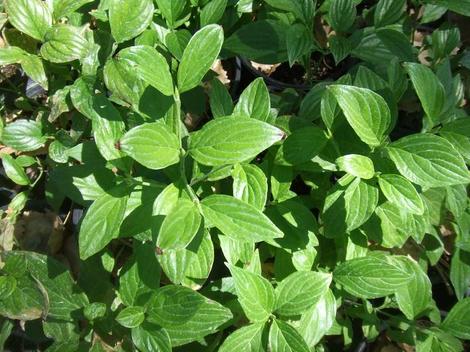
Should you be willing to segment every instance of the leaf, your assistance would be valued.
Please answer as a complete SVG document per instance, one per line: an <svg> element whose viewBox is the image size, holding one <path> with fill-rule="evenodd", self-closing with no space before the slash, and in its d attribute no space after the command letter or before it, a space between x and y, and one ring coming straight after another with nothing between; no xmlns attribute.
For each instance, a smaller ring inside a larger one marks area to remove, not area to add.
<svg viewBox="0 0 470 352"><path fill-rule="evenodd" d="M286 42L287 40L287 51L289 64L292 68L296 61L301 60L302 56L308 54L313 47L313 39L308 27L304 25L297 23L290 27L287 33Z"/></svg>
<svg viewBox="0 0 470 352"><path fill-rule="evenodd" d="M417 134L404 137L388 146L387 150L390 157L394 162L400 173L410 181L424 187L438 187L469 183L470 181L470 176L463 159L448 141L435 135L429 134Z"/></svg>
<svg viewBox="0 0 470 352"><path fill-rule="evenodd" d="M178 162L180 157L180 148L178 139L175 134L170 131L163 123L157 122L145 123L134 128L127 132L120 140L120 147L122 151L146 167L155 170L165 168Z"/></svg>
<svg viewBox="0 0 470 352"><path fill-rule="evenodd" d="M139 326L144 322L145 316L144 308L137 306L130 306L132 307L127 307L120 311L115 320L121 325L127 328L135 328Z"/></svg>
<svg viewBox="0 0 470 352"><path fill-rule="evenodd" d="M278 150L275 160L277 164L284 165L298 165L309 161L320 153L326 145L328 140L324 131L319 128L314 126L306 127L296 130L290 135L286 139Z"/></svg>
<svg viewBox="0 0 470 352"><path fill-rule="evenodd" d="M316 304L327 291L332 279L330 274L308 271L300 271L294 273L283 279L275 289L276 301L275 309L280 315L293 316L301 314Z"/></svg>
<svg viewBox="0 0 470 352"><path fill-rule="evenodd" d="M163 17L167 20L171 27L175 26L177 21L183 14L186 8L187 0L156 0L158 8L162 13Z"/></svg>
<svg viewBox="0 0 470 352"><path fill-rule="evenodd" d="M242 26L231 35L224 43L224 48L233 54L241 56L258 63L267 64L275 64L288 60L287 53L286 34L288 30L288 26L281 21L269 20L258 20Z"/></svg>
<svg viewBox="0 0 470 352"><path fill-rule="evenodd" d="M213 195L204 198L201 202L204 218L208 221L211 226L215 226L224 234L236 240L257 242L266 241L270 241L275 238L283 237L283 233L262 213L252 206L242 201L227 195Z"/></svg>
<svg viewBox="0 0 470 352"><path fill-rule="evenodd" d="M203 7L200 13L200 26L203 27L207 25L217 23L223 16L227 6L228 0L211 0Z"/></svg>
<svg viewBox="0 0 470 352"><path fill-rule="evenodd" d="M2 143L16 150L25 152L29 151L33 151L42 147L46 141L46 137L42 133L42 128L41 123L31 120L18 119L4 127L1 137Z"/></svg>
<svg viewBox="0 0 470 352"><path fill-rule="evenodd" d="M106 193L95 201L89 208L80 226L79 239L79 244L80 258L84 260L97 253L101 250L113 239L119 237L119 229L124 217L128 199L128 194L117 194L115 195Z"/></svg>
<svg viewBox="0 0 470 352"><path fill-rule="evenodd" d="M160 229L157 240L157 246L162 249L182 249L188 246L198 231L201 223L201 216L195 204L191 201L183 199L180 199L173 209L165 218Z"/></svg>
<svg viewBox="0 0 470 352"><path fill-rule="evenodd" d="M223 83L219 79L215 78L211 81L211 85L209 93L209 98L211 110L213 117L215 118L232 115L234 107L232 99L229 92Z"/></svg>
<svg viewBox="0 0 470 352"><path fill-rule="evenodd" d="M259 120L242 117L232 116L234 117L223 117L215 119L204 125L202 129L191 136L189 148L189 152L193 158L201 164L213 166L231 164L249 160L278 141L282 139L283 132L275 127Z"/></svg>
<svg viewBox="0 0 470 352"><path fill-rule="evenodd" d="M44 36L45 41L40 50L41 55L44 59L54 63L64 63L84 58L88 53L90 48L90 44L85 37L82 29L68 25L58 25L49 29Z"/></svg>
<svg viewBox="0 0 470 352"><path fill-rule="evenodd" d="M94 0L53 0L53 12L54 18L58 20L59 19L63 17L68 16L70 15L81 7L93 1Z"/></svg>
<svg viewBox="0 0 470 352"><path fill-rule="evenodd" d="M382 27L396 23L401 17L403 15L406 8L406 0L380 0L377 4L374 13L374 23L375 27Z"/></svg>
<svg viewBox="0 0 470 352"><path fill-rule="evenodd" d="M144 31L150 24L152 20L154 10L154 6L152 0L109 0L109 21L112 35L118 44L136 37Z"/></svg>
<svg viewBox="0 0 470 352"><path fill-rule="evenodd" d="M314 306L302 314L297 329L309 347L311 348L317 344L324 335L328 332L335 322L336 314L336 299L330 288L327 291Z"/></svg>
<svg viewBox="0 0 470 352"><path fill-rule="evenodd" d="M263 332L265 325L264 323L257 323L241 327L236 330L229 335L222 344L218 351L221 352L230 352L234 351L243 352L265 352L262 339L263 337Z"/></svg>
<svg viewBox="0 0 470 352"><path fill-rule="evenodd" d="M354 0L332 0L331 3L328 14L329 18L329 22L334 29L338 32L347 32L354 23L356 19L357 11L355 5Z"/></svg>
<svg viewBox="0 0 470 352"><path fill-rule="evenodd" d="M19 185L29 185L30 181L23 168L17 163L15 159L8 154L0 154L2 160L3 166L6 176L14 182Z"/></svg>
<svg viewBox="0 0 470 352"><path fill-rule="evenodd" d="M379 95L368 89L342 85L332 85L328 87L329 91L333 93L349 123L361 140L371 146L378 146L382 144L385 138L386 133L390 127L391 119L390 110L385 100Z"/></svg>
<svg viewBox="0 0 470 352"><path fill-rule="evenodd" d="M224 34L221 26L213 24L205 27L195 33L190 40L183 53L178 70L177 77L178 86L180 93L187 91L195 87L199 84L218 56L224 40Z"/></svg>
<svg viewBox="0 0 470 352"><path fill-rule="evenodd" d="M173 81L168 64L163 55L158 52L155 48L144 45L139 45L126 48L122 50L118 53L119 60L122 60L128 63L131 67L131 69L136 71L137 76L167 96L173 96Z"/></svg>
<svg viewBox="0 0 470 352"><path fill-rule="evenodd" d="M236 164L232 172L233 182L233 196L238 199L242 200L247 203L262 211L265 206L267 198L268 187L266 175L264 173L260 168L253 164Z"/></svg>
<svg viewBox="0 0 470 352"><path fill-rule="evenodd" d="M437 5L445 7L452 11L460 14L466 16L470 16L470 2L467 0L435 0L431 1Z"/></svg>
<svg viewBox="0 0 470 352"><path fill-rule="evenodd" d="M339 167L339 169L348 173L356 177L364 179L369 179L375 176L375 172L374 165L371 159L365 156L360 155L356 154L348 154L340 157L336 159L336 163Z"/></svg>
<svg viewBox="0 0 470 352"><path fill-rule="evenodd" d="M21 65L26 74L34 81L38 83L42 87L46 90L48 89L48 82L43 63L41 59L37 56L33 55L26 55L21 61Z"/></svg>
<svg viewBox="0 0 470 352"><path fill-rule="evenodd" d="M17 283L16 279L12 276L0 276L0 300L3 300L9 297L15 291Z"/></svg>
<svg viewBox="0 0 470 352"><path fill-rule="evenodd" d="M310 350L306 343L298 332L292 326L287 323L280 320L273 320L269 333L269 345L270 351L275 352L309 352Z"/></svg>
<svg viewBox="0 0 470 352"><path fill-rule="evenodd" d="M396 206L404 209L412 214L423 215L424 211L424 204L415 187L406 179L403 176L394 174L383 174L377 179L381 190L387 199Z"/></svg>
<svg viewBox="0 0 470 352"><path fill-rule="evenodd" d="M396 262L390 259L385 255L375 255L365 257L357 258L347 261L341 264L334 270L333 279L342 286L346 291L355 296L365 299L383 297L394 293L403 286L408 284L413 278L412 274L405 270Z"/></svg>
<svg viewBox="0 0 470 352"><path fill-rule="evenodd" d="M237 115L249 117L266 122L270 113L270 99L267 87L262 77L258 77L246 87L240 96L237 104L234 109L234 114Z"/></svg>
<svg viewBox="0 0 470 352"><path fill-rule="evenodd" d="M426 274L415 261L407 257L402 256L398 256L394 258L403 268L405 270L412 274L413 277L411 281L397 290L395 294L399 308L405 315L408 319L412 320L418 317L422 313L431 305L432 297L432 287L431 282Z"/></svg>
<svg viewBox="0 0 470 352"><path fill-rule="evenodd" d="M27 54L24 50L18 47L10 46L6 47L0 48L0 64L3 65L7 65L14 64L22 62L21 61Z"/></svg>
<svg viewBox="0 0 470 352"><path fill-rule="evenodd" d="M16 28L20 31L30 36L35 39L42 41L47 31L52 25L52 15L47 4L40 0L10 0L3 2L8 16L8 21Z"/></svg>
<svg viewBox="0 0 470 352"><path fill-rule="evenodd" d="M405 63L405 68L412 81L414 87L423 107L425 113L432 123L432 127L438 124L440 120L440 115L445 107L446 94L443 86L435 74L429 68L424 65L415 63Z"/></svg>
<svg viewBox="0 0 470 352"><path fill-rule="evenodd" d="M149 322L161 325L168 332L173 347L179 346L201 338L209 334L216 332L219 326L231 319L232 315L229 309L214 301L209 299L190 289L180 286L168 285L158 289L151 299L148 306L147 313Z"/></svg>
<svg viewBox="0 0 470 352"><path fill-rule="evenodd" d="M264 322L268 320L274 309L275 301L275 297L274 290L269 282L261 276L232 265L228 265L233 278L238 299L246 315L251 322Z"/></svg>
<svg viewBox="0 0 470 352"><path fill-rule="evenodd" d="M457 302L446 317L444 321L441 325L441 328L456 337L467 340L470 339L470 298L465 298Z"/></svg>
<svg viewBox="0 0 470 352"><path fill-rule="evenodd" d="M170 338L166 330L154 324L145 322L138 327L132 329L131 333L132 339L133 344L142 352L148 351L163 352L172 352Z"/></svg>
<svg viewBox="0 0 470 352"><path fill-rule="evenodd" d="M357 179L351 183L346 190L344 196L346 207L346 219L347 231L351 231L357 228L363 224L369 219L377 205L378 201L378 188L360 179Z"/></svg>

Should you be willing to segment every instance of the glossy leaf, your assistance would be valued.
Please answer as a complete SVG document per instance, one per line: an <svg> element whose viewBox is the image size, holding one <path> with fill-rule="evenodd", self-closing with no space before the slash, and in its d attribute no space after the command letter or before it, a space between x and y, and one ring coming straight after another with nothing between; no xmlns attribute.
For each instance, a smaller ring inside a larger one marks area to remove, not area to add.
<svg viewBox="0 0 470 352"><path fill-rule="evenodd" d="M29 185L30 181L23 168L17 163L15 159L8 154L0 154L4 170L7 177L17 184L22 185Z"/></svg>
<svg viewBox="0 0 470 352"><path fill-rule="evenodd" d="M230 196L222 195L212 195L203 199L201 203L204 217L208 222L210 226L215 226L224 234L236 240L259 242L262 241L270 241L276 238L283 237L283 233L262 213L254 207L242 201Z"/></svg>
<svg viewBox="0 0 470 352"><path fill-rule="evenodd" d="M224 37L222 27L213 24L205 27L196 32L190 40L183 53L178 70L177 77L178 86L180 93L187 91L197 86L217 58L223 43Z"/></svg>
<svg viewBox="0 0 470 352"><path fill-rule="evenodd" d="M264 81L261 77L256 79L244 90L240 96L237 104L234 109L234 114L237 115L249 117L259 120L263 121L267 121L270 111L270 99L268 90Z"/></svg>
<svg viewBox="0 0 470 352"><path fill-rule="evenodd" d="M157 240L157 246L163 250L170 249L183 249L191 242L199 229L201 221L201 216L196 206L193 202L182 199L181 198L170 213L165 218L162 224Z"/></svg>
<svg viewBox="0 0 470 352"><path fill-rule="evenodd" d="M424 212L424 203L417 192L415 187L406 179L403 176L394 174L385 174L380 176L378 180L380 188L384 195L391 203L408 211L413 214L422 215Z"/></svg>
<svg viewBox="0 0 470 352"><path fill-rule="evenodd" d="M470 339L470 298L466 298L461 300L454 306L446 317L444 321L441 326L444 330L457 337L466 340Z"/></svg>
<svg viewBox="0 0 470 352"><path fill-rule="evenodd" d="M30 36L35 39L42 41L47 31L52 25L52 15L47 4L40 0L9 0L4 3L6 11L8 15L8 19L11 24L20 31Z"/></svg>
<svg viewBox="0 0 470 352"><path fill-rule="evenodd" d="M231 164L248 160L252 158L282 138L283 132L275 127L259 120L236 116L218 118L208 123L199 131L192 135L189 148L189 152L193 158L201 164L214 166L218 165Z"/></svg>
<svg viewBox="0 0 470 352"><path fill-rule="evenodd" d="M246 352L265 352L262 339L263 331L265 327L265 323L255 323L250 325L239 328L229 335L225 340L219 349L219 352L229 352L233 351Z"/></svg>
<svg viewBox="0 0 470 352"><path fill-rule="evenodd" d="M157 325L145 322L138 327L132 329L131 333L132 341L137 348L142 352L146 351L167 352L172 352L170 338L166 330Z"/></svg>
<svg viewBox="0 0 470 352"><path fill-rule="evenodd" d="M336 282L342 285L346 291L358 297L365 298L374 298L386 296L394 293L403 286L408 284L412 280L414 275L401 267L398 263L393 260L388 260L387 256L379 255L352 259L341 264L334 270L333 277Z"/></svg>
<svg viewBox="0 0 470 352"><path fill-rule="evenodd" d="M405 137L391 144L387 147L388 153L402 175L412 182L425 187L438 187L469 183L470 181L470 175L462 157L456 151L448 141L440 137L430 134L417 134Z"/></svg>
<svg viewBox="0 0 470 352"><path fill-rule="evenodd" d="M368 89L342 85L333 85L328 87L335 97L345 116L349 123L362 141L372 146L378 146L382 144L391 121L390 109L385 101L382 97Z"/></svg>
<svg viewBox="0 0 470 352"><path fill-rule="evenodd" d="M228 0L210 0L202 9L200 15L200 21L201 27L211 24L217 23L222 17L227 6Z"/></svg>
<svg viewBox="0 0 470 352"><path fill-rule="evenodd" d="M57 25L48 30L45 35L45 41L40 50L41 55L44 59L54 63L63 63L84 58L88 53L90 46L83 33L82 29L68 25Z"/></svg>
<svg viewBox="0 0 470 352"><path fill-rule="evenodd" d="M273 320L269 333L269 347L272 352L306 352L310 351L306 343L296 329L287 323L281 320Z"/></svg>
<svg viewBox="0 0 470 352"><path fill-rule="evenodd" d="M299 271L292 274L280 282L275 291L276 299L276 304L275 309L280 315L293 316L301 314L316 304L327 291L332 279L331 275L325 273L304 271L306 272Z"/></svg>
<svg viewBox="0 0 470 352"><path fill-rule="evenodd" d="M161 169L178 162L180 155L180 151L179 142L176 136L163 124L158 121L153 123L148 123L135 127L126 133L120 140L120 149L135 160L150 169Z"/></svg>
<svg viewBox="0 0 470 352"><path fill-rule="evenodd" d="M144 311L143 307L139 307L127 307L120 311L115 320L121 325L128 328L135 328L141 325L145 318Z"/></svg>
<svg viewBox="0 0 470 352"><path fill-rule="evenodd" d="M43 136L41 124L38 122L31 120L20 119L7 125L3 130L1 137L2 143L19 151L27 152L28 151L33 151L43 146L46 140L46 136Z"/></svg>
<svg viewBox="0 0 470 352"><path fill-rule="evenodd" d="M240 303L246 315L251 322L263 322L267 321L274 309L275 303L275 297L274 290L269 282L261 276L235 266L229 265L230 271L234 280L236 292Z"/></svg>
<svg viewBox="0 0 470 352"><path fill-rule="evenodd" d="M118 55L120 60L123 60L129 64L133 70L137 72L138 77L154 87L165 95L170 96L173 94L173 81L167 61L157 50L152 47L144 45L140 45L138 46L129 47L120 51Z"/></svg>
<svg viewBox="0 0 470 352"><path fill-rule="evenodd" d="M119 43L124 42L137 36L145 30L150 24L152 20L154 10L154 6L152 0L109 0L109 20L112 35L118 44Z"/></svg>
<svg viewBox="0 0 470 352"><path fill-rule="evenodd" d="M369 179L374 177L375 172L374 165L371 159L365 156L354 154L348 154L350 155L345 155L336 159L336 164L339 166L340 170L344 171L354 176L365 179Z"/></svg>
<svg viewBox="0 0 470 352"><path fill-rule="evenodd" d="M267 199L268 185L266 176L260 168L253 164L236 164L232 172L233 181L233 196L238 199L242 200L260 210L263 211Z"/></svg>

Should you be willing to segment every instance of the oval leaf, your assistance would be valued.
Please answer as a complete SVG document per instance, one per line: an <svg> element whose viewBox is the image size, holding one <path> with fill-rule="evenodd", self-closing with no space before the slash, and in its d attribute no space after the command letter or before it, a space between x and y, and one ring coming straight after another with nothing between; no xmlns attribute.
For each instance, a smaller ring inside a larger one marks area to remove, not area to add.
<svg viewBox="0 0 470 352"><path fill-rule="evenodd" d="M121 43L137 36L145 30L150 24L152 20L154 10L154 6L152 0L109 0L109 20L112 35L117 43Z"/></svg>
<svg viewBox="0 0 470 352"><path fill-rule="evenodd" d="M420 215L424 214L424 204L415 187L406 179L403 176L394 174L385 174L380 176L378 180L381 191L389 201L398 207L406 209L409 213Z"/></svg>
<svg viewBox="0 0 470 352"><path fill-rule="evenodd" d="M365 156L354 154L350 154L339 157L336 161L336 164L339 166L340 170L344 171L354 176L365 179L369 179L374 177L375 171L373 163L371 159Z"/></svg>

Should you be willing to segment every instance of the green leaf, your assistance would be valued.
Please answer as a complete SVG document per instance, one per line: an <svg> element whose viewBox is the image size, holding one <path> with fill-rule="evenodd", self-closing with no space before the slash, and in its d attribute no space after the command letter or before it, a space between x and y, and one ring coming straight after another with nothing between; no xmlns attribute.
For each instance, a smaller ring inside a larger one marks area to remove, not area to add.
<svg viewBox="0 0 470 352"><path fill-rule="evenodd" d="M221 346L218 351L221 352L230 352L234 351L243 352L265 352L265 349L263 345L263 332L265 325L264 323L257 323L244 326L236 330L227 337Z"/></svg>
<svg viewBox="0 0 470 352"><path fill-rule="evenodd" d="M152 123L145 123L130 130L120 139L120 147L122 151L146 167L155 170L165 168L178 162L180 157L180 148L178 138L162 122L156 122Z"/></svg>
<svg viewBox="0 0 470 352"><path fill-rule="evenodd" d="M207 25L217 23L222 17L227 6L228 0L211 0L203 7L200 13L200 26L203 27Z"/></svg>
<svg viewBox="0 0 470 352"><path fill-rule="evenodd" d="M315 3L310 1L298 0L266 0L266 4L267 3L274 8L293 13L296 17L298 19L302 21L307 24L310 24L313 20L315 12Z"/></svg>
<svg viewBox="0 0 470 352"><path fill-rule="evenodd" d="M43 63L41 59L37 56L33 55L26 55L21 61L21 65L26 74L33 80L43 87L46 91L48 88L48 82Z"/></svg>
<svg viewBox="0 0 470 352"><path fill-rule="evenodd" d="M292 316L301 314L316 304L327 291L332 279L331 274L308 271L300 271L294 273L283 279L275 289L276 300L275 311L282 315Z"/></svg>
<svg viewBox="0 0 470 352"><path fill-rule="evenodd" d="M432 123L432 127L438 124L440 120L440 116L443 111L445 105L446 95L445 90L442 84L439 80L437 76L433 73L431 69L424 65L415 63L405 63L405 68L412 81L414 87L423 107L425 113Z"/></svg>
<svg viewBox="0 0 470 352"><path fill-rule="evenodd" d="M332 27L338 32L347 32L354 23L356 19L357 12L354 0L332 0L331 3L328 14L329 18L329 22Z"/></svg>
<svg viewBox="0 0 470 352"><path fill-rule="evenodd" d="M347 231L351 231L359 227L369 219L378 203L378 191L377 187L359 179L355 179L348 187L345 192L344 197L346 208L346 219Z"/></svg>
<svg viewBox="0 0 470 352"><path fill-rule="evenodd" d="M260 168L252 164L236 164L232 172L233 182L233 196L238 199L242 200L247 203L262 211L265 206L267 198L268 187L266 175L264 173Z"/></svg>
<svg viewBox="0 0 470 352"><path fill-rule="evenodd" d="M216 227L224 234L236 240L259 242L264 241L270 241L275 238L283 237L283 234L264 214L254 207L242 201L227 195L212 195L203 199L201 203L204 217L211 225Z"/></svg>
<svg viewBox="0 0 470 352"><path fill-rule="evenodd" d="M234 107L232 99L229 92L224 84L219 80L219 79L215 78L211 81L211 85L209 93L209 98L211 110L213 117L215 118L232 115Z"/></svg>
<svg viewBox="0 0 470 352"><path fill-rule="evenodd" d="M446 8L452 11L460 14L466 16L470 16L470 1L468 0L431 0L433 1L428 0L425 2L431 2L435 4Z"/></svg>
<svg viewBox="0 0 470 352"><path fill-rule="evenodd" d="M19 185L29 185L30 181L23 168L17 163L15 159L8 154L4 154L0 154L2 160L3 166L6 176L14 182Z"/></svg>
<svg viewBox="0 0 470 352"><path fill-rule="evenodd" d="M281 21L269 20L258 20L242 26L224 42L224 48L236 55L239 55L255 62L265 64L275 64L288 60L287 53L286 34L288 30L288 26Z"/></svg>
<svg viewBox="0 0 470 352"><path fill-rule="evenodd" d="M161 11L163 16L167 21L171 28L175 26L177 22L184 13L187 5L187 0L156 0L157 5L159 10Z"/></svg>
<svg viewBox="0 0 470 352"><path fill-rule="evenodd" d="M374 165L371 159L365 156L356 154L348 154L340 157L336 159L336 163L340 170L344 171L356 177L364 179L369 179L375 176L375 172Z"/></svg>
<svg viewBox="0 0 470 352"><path fill-rule="evenodd" d="M383 27L389 25L395 24L401 17L403 15L406 8L406 0L380 0L377 4L374 13L374 23L375 27Z"/></svg>
<svg viewBox="0 0 470 352"><path fill-rule="evenodd" d="M370 255L366 257L356 258L345 262L341 264L334 270L333 277L336 282L342 285L346 291L355 296L366 299L386 296L394 293L403 286L408 284L413 278L413 274L405 270L392 258L385 255Z"/></svg>
<svg viewBox="0 0 470 352"><path fill-rule="evenodd" d="M261 276L244 269L242 269L232 265L228 265L233 278L238 299L246 315L251 322L264 322L268 320L274 309L275 303L275 294L270 282Z"/></svg>
<svg viewBox="0 0 470 352"><path fill-rule="evenodd" d="M465 184L470 182L470 175L463 159L448 141L435 135L429 134L417 134L404 137L388 146L387 148L389 156L394 162L400 173L412 182L424 187L436 187L449 186L459 184Z"/></svg>
<svg viewBox="0 0 470 352"><path fill-rule="evenodd" d="M300 334L297 331L297 330L287 323L280 320L273 320L270 328L269 335L269 345L270 351L275 352L309 352L310 350Z"/></svg>
<svg viewBox="0 0 470 352"><path fill-rule="evenodd" d="M157 246L165 251L167 249L183 249L190 243L198 231L201 223L201 216L195 204L191 201L183 199L180 199L173 209L165 218L160 229L157 240Z"/></svg>
<svg viewBox="0 0 470 352"><path fill-rule="evenodd" d="M88 53L90 48L90 44L86 39L83 33L83 29L68 25L57 25L48 30L44 36L45 41L40 50L41 55L44 59L54 63L64 63L84 58Z"/></svg>
<svg viewBox="0 0 470 352"><path fill-rule="evenodd" d="M153 18L154 6L152 0L109 0L109 21L112 35L118 44L136 37L144 31L150 24Z"/></svg>
<svg viewBox="0 0 470 352"><path fill-rule="evenodd" d="M402 256L398 256L394 258L402 267L405 270L412 274L412 280L405 285L399 288L395 293L397 302L400 309L408 319L412 320L418 317L422 313L431 305L432 297L432 285L427 275L415 261L407 257Z"/></svg>
<svg viewBox="0 0 470 352"><path fill-rule="evenodd" d="M333 93L349 123L362 141L372 146L378 146L382 144L385 138L385 135L390 126L391 120L390 110L385 100L379 95L368 89L342 85L332 85L327 88Z"/></svg>
<svg viewBox="0 0 470 352"><path fill-rule="evenodd" d="M24 57L28 55L24 50L18 47L10 46L8 47L0 48L0 65L8 65L13 64L20 63Z"/></svg>
<svg viewBox="0 0 470 352"><path fill-rule="evenodd" d="M416 189L407 179L400 175L394 174L383 174L377 179L381 190L387 199L396 206L404 209L412 214L423 215L424 211L424 204Z"/></svg>
<svg viewBox="0 0 470 352"><path fill-rule="evenodd" d="M233 164L251 159L281 139L284 135L282 131L275 127L259 120L249 118L234 116L216 118L205 125L202 129L191 136L189 152L193 158L201 164L215 166L229 164Z"/></svg>
<svg viewBox="0 0 470 352"><path fill-rule="evenodd" d="M145 313L143 307L135 306L130 306L132 307L127 307L120 311L116 317L116 321L121 325L127 328L136 328L142 324L145 318Z"/></svg>
<svg viewBox="0 0 470 352"><path fill-rule="evenodd" d="M53 12L54 18L58 20L59 19L63 17L68 16L70 15L81 7L93 1L94 0L54 0L53 3Z"/></svg>
<svg viewBox="0 0 470 352"><path fill-rule="evenodd" d="M124 217L129 196L126 192L122 192L122 189L115 189L117 194L105 194L96 200L89 208L80 226L79 243L80 258L84 260L97 253L101 250L113 239L119 237L119 229Z"/></svg>
<svg viewBox="0 0 470 352"><path fill-rule="evenodd" d="M3 300L9 297L15 291L17 284L17 283L16 279L12 276L0 276L0 300Z"/></svg>
<svg viewBox="0 0 470 352"><path fill-rule="evenodd" d="M237 104L234 109L234 114L237 115L249 117L266 122L270 113L270 99L267 87L262 77L257 78L246 87L240 96Z"/></svg>
<svg viewBox="0 0 470 352"><path fill-rule="evenodd" d="M461 300L454 306L446 317L444 321L441 325L441 328L456 337L467 340L470 339L470 298L466 298Z"/></svg>
<svg viewBox="0 0 470 352"><path fill-rule="evenodd" d="M309 161L320 153L326 145L328 140L324 131L318 127L312 126L297 129L290 135L286 139L278 150L275 160L277 164L284 165L298 165Z"/></svg>
<svg viewBox="0 0 470 352"><path fill-rule="evenodd" d="M142 352L148 351L163 352L172 352L170 338L166 330L157 325L145 322L137 327L132 329L131 333L132 339L133 344Z"/></svg>
<svg viewBox="0 0 470 352"><path fill-rule="evenodd" d="M118 53L119 60L123 60L131 66L131 69L136 71L137 76L167 96L173 96L173 81L168 64L163 55L159 53L156 49L150 46L142 45L125 48Z"/></svg>
<svg viewBox="0 0 470 352"><path fill-rule="evenodd" d="M287 41L287 51L289 64L292 68L296 61L302 58L302 56L308 54L313 47L313 40L312 35L308 27L302 24L297 23L290 27L287 33L286 39Z"/></svg>
<svg viewBox="0 0 470 352"><path fill-rule="evenodd" d="M168 332L173 347L185 344L201 338L217 331L218 327L233 317L229 309L216 302L205 297L191 289L180 286L168 285L158 289L149 302L147 312L149 322L161 325Z"/></svg>
<svg viewBox="0 0 470 352"><path fill-rule="evenodd" d="M195 87L199 84L218 56L224 40L224 34L221 26L213 24L205 27L196 32L192 37L185 49L179 65L177 76L178 86L180 93L187 91Z"/></svg>
<svg viewBox="0 0 470 352"><path fill-rule="evenodd" d="M467 187L464 185L455 185L446 187L446 206L448 210L450 210L455 217L460 217L464 213L468 206L468 202Z"/></svg>
<svg viewBox="0 0 470 352"><path fill-rule="evenodd" d="M20 31L30 36L35 39L42 41L47 31L52 25L52 15L49 9L48 4L40 0L9 0L4 2L5 9L8 15L8 21L16 28Z"/></svg>
<svg viewBox="0 0 470 352"><path fill-rule="evenodd" d="M334 324L336 316L336 299L330 288L326 293L315 305L305 312L302 315L297 329L309 347L313 348L330 329Z"/></svg>
<svg viewBox="0 0 470 352"><path fill-rule="evenodd" d="M41 123L31 120L20 119L13 122L4 127L3 132L1 136L1 140L3 144L19 151L27 152L28 151L33 151L42 147L46 141L46 137L43 136Z"/></svg>

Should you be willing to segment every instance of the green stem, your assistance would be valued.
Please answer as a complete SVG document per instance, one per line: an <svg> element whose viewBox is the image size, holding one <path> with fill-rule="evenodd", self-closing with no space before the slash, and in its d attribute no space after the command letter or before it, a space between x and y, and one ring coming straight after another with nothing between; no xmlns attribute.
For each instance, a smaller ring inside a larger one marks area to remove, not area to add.
<svg viewBox="0 0 470 352"><path fill-rule="evenodd" d="M189 184L191 186L192 186L200 182L202 182L208 179L210 176L228 166L226 165L221 165L223 166L219 166L211 170L211 171L204 175L198 178L193 179Z"/></svg>
<svg viewBox="0 0 470 352"><path fill-rule="evenodd" d="M180 161L180 171L181 179L184 185L187 192L191 199L196 205L202 214L202 210L198 196L196 194L191 186L188 182L186 176L185 161L185 157L186 155L183 149L181 150Z"/></svg>
<svg viewBox="0 0 470 352"><path fill-rule="evenodd" d="M174 92L175 107L174 107L172 119L172 123L171 123L173 131L176 135L179 141L180 148L182 148L181 124L181 104L180 95L177 87L175 87Z"/></svg>

